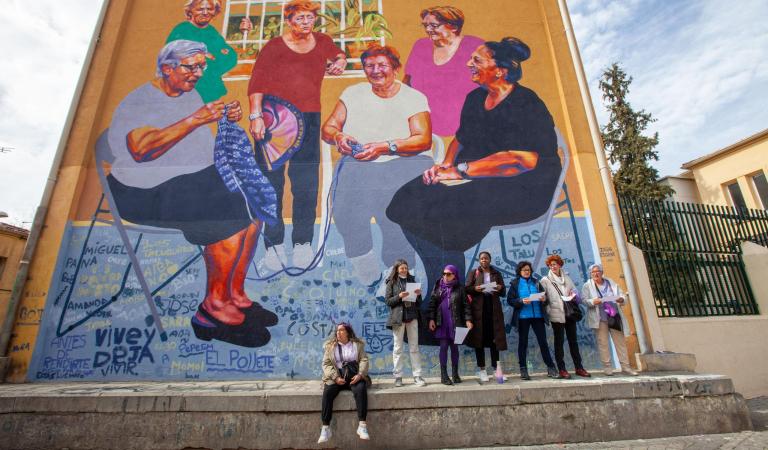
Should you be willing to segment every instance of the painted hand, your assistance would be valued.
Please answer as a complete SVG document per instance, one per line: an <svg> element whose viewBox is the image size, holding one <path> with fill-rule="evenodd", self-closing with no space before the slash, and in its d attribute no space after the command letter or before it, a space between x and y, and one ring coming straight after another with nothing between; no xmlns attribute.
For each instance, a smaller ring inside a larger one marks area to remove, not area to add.
<svg viewBox="0 0 768 450"><path fill-rule="evenodd" d="M364 145L363 146L363 152L354 155L354 158L361 161L372 161L376 160L379 156L383 155L389 152L388 147L386 143L369 143Z"/></svg>
<svg viewBox="0 0 768 450"><path fill-rule="evenodd" d="M224 103L220 99L203 106L193 113L192 118L198 125L202 125L216 121L222 117L224 112Z"/></svg>
<svg viewBox="0 0 768 450"><path fill-rule="evenodd" d="M351 147L352 143L356 142L356 139L349 135L339 132L334 136L334 140L338 151L345 155L352 155L352 149Z"/></svg>
<svg viewBox="0 0 768 450"><path fill-rule="evenodd" d="M330 75L337 76L342 74L347 64L346 58L338 58L331 64L330 64L326 70L326 73Z"/></svg>
<svg viewBox="0 0 768 450"><path fill-rule="evenodd" d="M227 115L227 120L231 122L238 122L242 117L242 109L240 105L239 101L236 100L226 105L229 107Z"/></svg>
<svg viewBox="0 0 768 450"><path fill-rule="evenodd" d="M251 134L256 141L260 141L264 139L265 133L265 126L263 118L256 118L250 122L249 130Z"/></svg>

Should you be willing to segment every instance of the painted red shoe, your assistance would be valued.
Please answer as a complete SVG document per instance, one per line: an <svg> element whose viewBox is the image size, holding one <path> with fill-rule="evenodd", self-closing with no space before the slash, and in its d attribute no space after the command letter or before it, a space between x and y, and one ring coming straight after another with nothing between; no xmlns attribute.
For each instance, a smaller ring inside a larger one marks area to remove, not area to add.
<svg viewBox="0 0 768 450"><path fill-rule="evenodd" d="M570 374L569 374L567 370L560 370L559 373L559 377L562 379L570 379L572 378Z"/></svg>
<svg viewBox="0 0 768 450"><path fill-rule="evenodd" d="M575 371L576 374L581 377L591 377L591 374L584 369L582 368L577 368Z"/></svg>

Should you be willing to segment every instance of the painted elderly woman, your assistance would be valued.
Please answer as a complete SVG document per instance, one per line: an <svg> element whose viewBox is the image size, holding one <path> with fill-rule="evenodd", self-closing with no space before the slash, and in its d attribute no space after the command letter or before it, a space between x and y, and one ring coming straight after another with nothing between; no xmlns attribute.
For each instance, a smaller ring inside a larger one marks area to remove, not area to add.
<svg viewBox="0 0 768 450"><path fill-rule="evenodd" d="M427 100L423 94L396 80L396 75L401 66L398 52L393 47L372 43L360 57L368 81L350 86L343 92L332 113L322 128L323 139L344 155L340 163L344 165L337 186L334 208L335 224L344 241L346 255L351 261L359 279L365 286L373 283L381 276L380 261L374 253L371 219L375 219L383 236L382 257L384 266L392 266L398 259L415 260L415 253L398 226L387 217L385 212L394 194L400 187L432 166L432 158L426 153L431 147L430 111Z"/></svg>
<svg viewBox="0 0 768 450"><path fill-rule="evenodd" d="M545 214L555 190L561 170L553 119L546 106L535 92L519 83L523 75L522 63L532 55L529 47L518 38L508 37L498 41L489 41L475 49L467 62L467 77L480 86L468 94L463 106L459 128L454 139L449 146L444 160L410 181L397 191L387 210L387 216L400 226L423 262L427 276L432 276L448 263L457 264L460 273L465 273L465 251L481 242L492 227L526 222ZM429 279L428 287L434 284L434 279Z"/></svg>
<svg viewBox="0 0 768 450"><path fill-rule="evenodd" d="M404 82L427 96L432 113L432 131L440 136L453 136L458 128L461 110L466 95L477 87L467 75L466 62L477 48L484 44L484 40L474 36L462 34L465 18L461 10L452 6L436 6L423 9L420 13L421 24L427 37L417 40L414 44L405 67Z"/></svg>
<svg viewBox="0 0 768 450"><path fill-rule="evenodd" d="M204 43L208 50L207 67L197 83L195 88L202 98L203 102L209 102L223 97L227 92L221 77L237 64L237 55L234 49L228 45L222 36L210 23L222 10L221 0L187 0L184 6L184 11L187 21L178 24L171 32L165 43L177 40L186 40Z"/></svg>
<svg viewBox="0 0 768 450"><path fill-rule="evenodd" d="M592 329L595 334L604 373L609 376L613 374L609 337L613 343L621 368L622 372L631 375L639 374L630 366L625 340L625 336L629 336L630 330L626 319L621 310L626 300L626 295L618 284L611 279L603 276L603 267L599 264L594 264L589 267L590 279L582 287L582 298L588 306L587 319L587 326Z"/></svg>
<svg viewBox="0 0 768 450"><path fill-rule="evenodd" d="M140 86L126 96L114 112L108 134L108 142L114 157L107 180L119 211L124 219L139 224L180 230L188 242L204 247L203 254L207 276L205 296L191 321L196 337L205 340L215 339L241 346L252 347L262 346L271 340L267 327L277 324L277 316L250 300L244 290L245 277L253 255L262 221L275 219L275 193L263 177L263 196L246 200L242 194L228 189L214 163L214 138L208 125L218 121L225 115L230 122L237 122L242 116L240 104L236 100L226 105L221 100L205 103L194 89L204 73L208 51L204 43L178 40L165 45L158 55L156 78Z"/></svg>
<svg viewBox="0 0 768 450"><path fill-rule="evenodd" d="M268 269L277 270L287 263L284 243L285 237L285 224L282 217L283 193L286 183L286 170L290 183L293 201L292 214L292 266L307 267L315 257L311 244L314 236L319 184L321 104L320 98L321 86L325 75L342 75L347 63L345 55L334 43L330 36L314 31L320 4L304 0L293 0L283 5L285 25L283 34L270 40L262 49L254 65L248 87L250 132L256 142L265 140L266 129L262 111L264 95L273 95L291 103L301 111L305 125L305 133L301 148L292 155L288 164L273 169L260 151L259 163L277 193L279 221L274 225L266 224L264 234L267 249L264 263Z"/></svg>

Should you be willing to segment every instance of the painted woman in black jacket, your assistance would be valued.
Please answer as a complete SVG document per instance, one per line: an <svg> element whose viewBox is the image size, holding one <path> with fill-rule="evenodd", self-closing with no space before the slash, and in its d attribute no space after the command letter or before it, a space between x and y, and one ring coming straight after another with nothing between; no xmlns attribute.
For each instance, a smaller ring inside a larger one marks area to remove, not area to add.
<svg viewBox="0 0 768 450"><path fill-rule="evenodd" d="M532 327L537 339L543 359L547 367L548 376L552 378L559 378L558 372L552 359L546 339L546 326L548 319L546 308L548 301L545 296L538 299L531 298L532 294L544 293L544 289L538 279L533 276L531 263L527 261L520 261L516 268L516 278L511 282L506 301L514 308L512 319L512 326L517 329L519 335L518 348L518 355L521 378L525 380L530 380L527 364L528 332Z"/></svg>
<svg viewBox="0 0 768 450"><path fill-rule="evenodd" d="M428 311L429 329L435 333L435 338L439 340L440 346L441 383L448 385L461 382L458 366L459 359L458 346L454 342L456 326L464 325L471 330L473 324L466 291L459 279L458 269L453 265L447 265L443 270L442 277L436 282L432 292ZM449 346L451 350L453 382L447 375L447 354Z"/></svg>

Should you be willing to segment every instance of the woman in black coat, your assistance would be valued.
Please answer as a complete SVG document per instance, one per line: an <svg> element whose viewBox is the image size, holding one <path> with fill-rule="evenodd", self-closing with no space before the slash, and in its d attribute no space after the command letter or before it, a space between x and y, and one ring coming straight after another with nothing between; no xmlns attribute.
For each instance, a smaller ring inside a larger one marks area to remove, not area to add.
<svg viewBox="0 0 768 450"><path fill-rule="evenodd" d="M495 371L499 360L499 352L507 350L507 340L502 307L500 297L505 295L506 289L504 281L500 272L490 264L491 256L489 252L484 251L479 254L479 267L470 273L466 283L466 289L472 300L470 307L472 313L474 328L468 336L466 341L467 345L475 348L479 380L484 383L489 380L486 370L485 357L485 348L490 348L491 364Z"/></svg>

